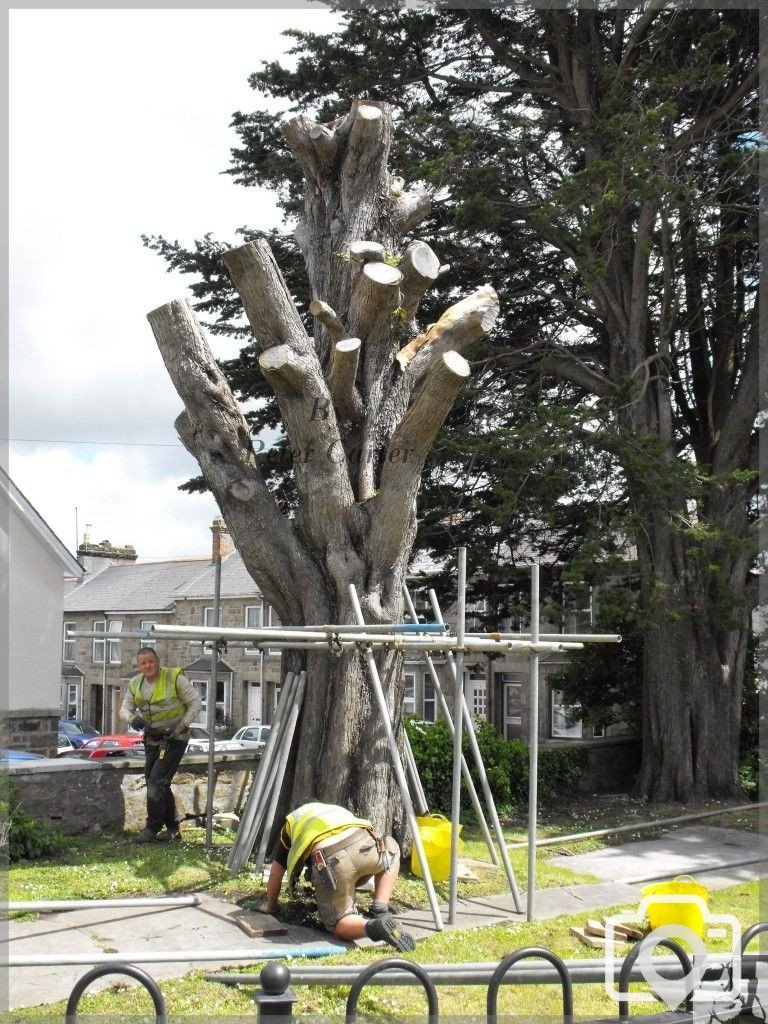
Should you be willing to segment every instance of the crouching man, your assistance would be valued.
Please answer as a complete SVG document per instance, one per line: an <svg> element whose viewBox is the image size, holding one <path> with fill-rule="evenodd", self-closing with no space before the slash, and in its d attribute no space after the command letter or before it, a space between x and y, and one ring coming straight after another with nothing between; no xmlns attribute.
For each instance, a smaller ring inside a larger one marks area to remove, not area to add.
<svg viewBox="0 0 768 1024"><path fill-rule="evenodd" d="M345 942L366 936L375 941L385 941L401 952L415 949L414 937L402 931L389 910L389 900L399 873L400 849L392 837L377 837L372 823L339 806L314 802L302 805L288 815L274 849L265 899L259 909L270 914L277 910L282 879L287 871L290 885L296 880L304 867L308 865L310 878L315 891L319 915L326 929ZM356 888L372 877L375 881L370 919L363 917L356 909Z"/></svg>

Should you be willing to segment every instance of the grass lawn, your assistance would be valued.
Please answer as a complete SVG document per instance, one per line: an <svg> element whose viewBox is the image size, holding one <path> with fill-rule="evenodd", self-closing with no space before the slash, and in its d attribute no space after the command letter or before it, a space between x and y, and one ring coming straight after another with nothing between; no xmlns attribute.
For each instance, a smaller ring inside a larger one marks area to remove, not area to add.
<svg viewBox="0 0 768 1024"><path fill-rule="evenodd" d="M129 834L109 833L68 839L64 849L52 859L12 865L7 874L8 900L43 900L174 894L204 892L248 907L264 894L261 879L246 871L232 878L225 865L232 835L217 833L215 849L206 852L204 829L187 829L183 845L136 846ZM602 958L602 951L585 948L568 930L570 925L584 925L584 914L530 923L515 923L440 934L421 942L409 958L420 963L497 961L522 946L543 945L565 959ZM254 1017L251 990L204 982L209 966L182 978L162 981L161 987L170 1016ZM624 800L587 802L542 813L539 838L681 814L680 806L651 808ZM104 992L82 997L79 1018L99 1015L115 1021L151 1014L151 1002L144 989L129 987L116 975L113 986ZM386 1017L425 1014L425 999L420 989L408 987L367 987L358 1007L360 1013ZM503 990L498 1011L528 1016L561 1015L560 994L554 986L511 986ZM735 915L744 927L759 920L759 883L754 882L711 893L711 911ZM343 1016L347 988L298 986L295 1015ZM440 1015L485 1015L485 986L439 987ZM543 847L537 858L537 888L588 882L595 879L568 871L567 856L553 866L545 860L557 856L559 846ZM576 985L576 1017L617 1017L616 1005L599 985ZM403 908L428 907L424 885L404 872L397 884L393 902ZM460 882L459 896L468 897L508 891L502 871L479 872L478 882ZM284 900L279 917L287 923L318 926L309 892L292 901ZM757 831L757 813L750 811L703 820L703 824ZM49 1017L63 1021L64 1002L11 1011L7 1021ZM568 844L568 850L574 853L656 834L644 831ZM387 955L383 950L351 950L321 963L366 965ZM487 850L475 829L464 829L464 858L488 860ZM519 849L510 855L519 885L524 890L527 852ZM524 823L515 820L504 824L508 842L525 839ZM632 1013L656 1012L660 1006L640 1003ZM439 900L447 900L447 883L436 886ZM248 972L257 974L263 965L253 965Z"/></svg>

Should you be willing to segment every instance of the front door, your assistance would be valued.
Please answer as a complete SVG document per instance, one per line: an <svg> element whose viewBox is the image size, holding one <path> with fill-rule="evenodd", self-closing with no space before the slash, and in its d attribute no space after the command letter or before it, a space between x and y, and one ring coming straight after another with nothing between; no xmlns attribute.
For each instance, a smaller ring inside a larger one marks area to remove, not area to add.
<svg viewBox="0 0 768 1024"><path fill-rule="evenodd" d="M473 719L486 719L486 681L485 676L475 676L469 675L467 682L467 698L469 710Z"/></svg>
<svg viewBox="0 0 768 1024"><path fill-rule="evenodd" d="M262 697L261 684L257 681L251 681L248 686L247 716L248 714L247 725L253 725L260 724L262 719Z"/></svg>

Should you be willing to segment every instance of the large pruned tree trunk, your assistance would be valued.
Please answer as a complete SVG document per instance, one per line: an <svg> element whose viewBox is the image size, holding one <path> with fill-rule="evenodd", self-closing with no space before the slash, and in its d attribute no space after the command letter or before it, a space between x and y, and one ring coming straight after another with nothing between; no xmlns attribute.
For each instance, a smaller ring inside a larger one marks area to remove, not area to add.
<svg viewBox="0 0 768 1024"><path fill-rule="evenodd" d="M226 253L223 261L239 294L260 353L260 368L274 390L292 451L298 506L293 519L284 517L262 478L247 424L187 302L173 301L148 315L167 369L186 408L175 424L183 442L197 460L250 573L285 625L354 622L347 587L355 583L368 623L402 620L401 590L416 530L416 498L426 454L470 369L461 352L492 329L498 310L497 294L487 285L456 304L421 333L415 318L421 298L443 269L429 245L409 236L430 208L430 195L420 187L404 189L386 168L393 124L387 104L356 102L348 114L325 126L300 115L284 125L285 136L303 171L306 184L305 210L296 233L311 281L314 337L308 335L267 243L257 240ZM359 654L291 651L291 668L306 664L309 683L295 749L295 769L284 797L294 804L310 797L345 804L386 828L400 826L400 812L384 734ZM381 656L390 710L398 720L402 701L402 674L397 656Z"/></svg>

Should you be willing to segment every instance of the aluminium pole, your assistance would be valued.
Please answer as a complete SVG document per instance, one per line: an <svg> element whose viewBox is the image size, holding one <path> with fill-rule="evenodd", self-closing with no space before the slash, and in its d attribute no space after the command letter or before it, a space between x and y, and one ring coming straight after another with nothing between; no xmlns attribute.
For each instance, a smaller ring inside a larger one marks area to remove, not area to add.
<svg viewBox="0 0 768 1024"><path fill-rule="evenodd" d="M458 553L457 619L456 636L458 648L456 660L456 674L454 682L454 722L451 821L451 850L449 888L449 924L454 924L456 919L460 820L461 806L461 766L463 723L462 707L463 697L463 673L464 656L462 648L465 630L466 594L466 547L459 547Z"/></svg>
<svg viewBox="0 0 768 1024"><path fill-rule="evenodd" d="M243 830L243 821L238 832L238 869L243 866L250 856L256 841L260 838L267 801L270 797L285 742L287 724L299 679L299 674L288 672L286 678L270 736L275 738L269 757L262 755L261 773L254 783L253 799L250 803L248 819ZM282 703L282 713L278 714Z"/></svg>
<svg viewBox="0 0 768 1024"><path fill-rule="evenodd" d="M539 693L539 655L532 651L530 656L529 729L529 796L527 906L527 921L533 921L535 912L536 860L538 769ZM531 636L534 641L538 641L539 625L539 565L535 561L531 566Z"/></svg>
<svg viewBox="0 0 768 1024"><path fill-rule="evenodd" d="M391 725L389 712L371 645L367 644L363 652L367 662L369 674L390 750L394 772L400 791L409 826L411 831L437 931L442 931L444 927L422 841L395 737ZM349 592L353 610L359 624L364 623L364 617L355 586L350 583Z"/></svg>
<svg viewBox="0 0 768 1024"><path fill-rule="evenodd" d="M499 851L515 906L516 912L522 911L519 893L516 881L506 848L506 843L485 767L475 733L473 721L466 706L466 702L462 702L462 709L466 725L468 738L480 779L481 785L490 817L497 839ZM435 591L430 589L429 596L436 619L442 621L442 615ZM447 653L447 662L455 679L456 673L456 666L452 652Z"/></svg>
<svg viewBox="0 0 768 1024"><path fill-rule="evenodd" d="M210 675L208 685L206 707L206 722L209 739L207 773L206 814L206 826L205 847L209 852L212 848L214 773L215 744L214 740L219 648L220 641L213 641L210 652ZM214 565L214 582L213 611L214 625L218 627L220 616L220 598L222 565L221 555L216 553Z"/></svg>
<svg viewBox="0 0 768 1024"><path fill-rule="evenodd" d="M274 821L286 772L293 739L304 696L307 674L303 670L300 674L293 703L290 712L276 774L272 789L270 802L263 821L261 838L254 864L254 873L260 873L265 861L270 834Z"/></svg>
<svg viewBox="0 0 768 1024"><path fill-rule="evenodd" d="M258 768L253 779L239 825L237 835L228 859L227 866L232 874L239 872L247 860L250 853L250 848L244 853L246 838L251 831L262 795L271 762L278 745L279 733L292 688L294 673L288 672L286 676L266 746L262 752Z"/></svg>

